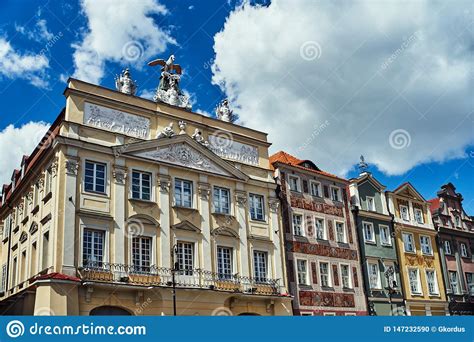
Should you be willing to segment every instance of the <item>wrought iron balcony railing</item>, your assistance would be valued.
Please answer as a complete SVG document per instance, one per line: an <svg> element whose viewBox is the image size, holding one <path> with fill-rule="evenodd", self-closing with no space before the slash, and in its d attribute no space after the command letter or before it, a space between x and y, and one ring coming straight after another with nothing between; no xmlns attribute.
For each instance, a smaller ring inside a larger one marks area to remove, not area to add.
<svg viewBox="0 0 474 342"><path fill-rule="evenodd" d="M273 279L257 279L228 274L221 274L200 269L173 270L173 269L154 266L139 266L99 262L88 262L82 267L78 268L78 275L84 281L90 281L112 283L123 283L133 285L149 286L170 287L173 285L173 271L175 274L175 284L177 288L187 288L206 289L249 294L268 295L281 295L279 280Z"/></svg>

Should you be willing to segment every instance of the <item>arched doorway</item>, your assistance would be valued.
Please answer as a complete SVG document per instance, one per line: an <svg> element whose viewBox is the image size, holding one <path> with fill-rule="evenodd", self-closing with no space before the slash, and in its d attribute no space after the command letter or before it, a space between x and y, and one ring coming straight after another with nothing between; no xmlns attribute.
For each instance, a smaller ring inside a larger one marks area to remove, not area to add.
<svg viewBox="0 0 474 342"><path fill-rule="evenodd" d="M95 308L94 309L90 311L90 316L128 316L132 315L130 312L122 308L113 306L103 306Z"/></svg>

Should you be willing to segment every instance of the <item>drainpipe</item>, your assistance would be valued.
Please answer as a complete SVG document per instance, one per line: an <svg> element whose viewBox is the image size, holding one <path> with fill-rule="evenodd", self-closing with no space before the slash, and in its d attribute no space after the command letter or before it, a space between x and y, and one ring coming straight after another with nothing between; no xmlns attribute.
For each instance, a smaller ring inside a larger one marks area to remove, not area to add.
<svg viewBox="0 0 474 342"><path fill-rule="evenodd" d="M373 311L371 304L369 300L370 291L368 287L367 281L364 280L366 279L360 279L363 284L364 289L367 308L369 315L375 315L375 311ZM357 205L352 205L351 210L353 214L355 225L356 230L356 234L359 234L359 228L358 215L359 209ZM367 271L367 266L365 254L365 249L364 252L364 259L365 260L361 260L362 271L362 278L366 278L364 277L368 274ZM362 240L359 236L358 241L359 248L360 254L362 259L362 253L363 249Z"/></svg>

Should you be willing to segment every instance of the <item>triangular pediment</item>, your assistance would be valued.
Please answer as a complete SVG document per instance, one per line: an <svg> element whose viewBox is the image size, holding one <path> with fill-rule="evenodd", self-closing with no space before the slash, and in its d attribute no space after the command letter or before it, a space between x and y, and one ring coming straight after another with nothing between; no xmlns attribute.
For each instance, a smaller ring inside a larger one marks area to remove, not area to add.
<svg viewBox="0 0 474 342"><path fill-rule="evenodd" d="M183 221L172 226L170 226L174 229L179 229L196 232L200 233L201 231L201 229L196 226L189 221L187 220L185 220Z"/></svg>
<svg viewBox="0 0 474 342"><path fill-rule="evenodd" d="M227 177L237 178L244 181L248 180L248 176L220 157L201 144L197 142L187 135L179 135L169 138L164 138L113 147L117 154L118 153L128 156L142 159L146 159L154 162L163 163L185 168L210 173Z"/></svg>
<svg viewBox="0 0 474 342"><path fill-rule="evenodd" d="M409 198L424 202L426 201L422 195L409 183L407 183L409 182L405 183L394 191L395 194Z"/></svg>

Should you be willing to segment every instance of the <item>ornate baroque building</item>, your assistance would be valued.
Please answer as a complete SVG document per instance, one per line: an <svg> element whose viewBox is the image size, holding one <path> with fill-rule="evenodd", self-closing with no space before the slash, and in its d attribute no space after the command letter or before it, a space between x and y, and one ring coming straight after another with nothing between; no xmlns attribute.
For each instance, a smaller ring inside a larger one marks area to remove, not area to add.
<svg viewBox="0 0 474 342"><path fill-rule="evenodd" d="M158 96L155 102L133 96L135 92L130 79L118 79L121 93L70 78L65 94L67 104L42 142L12 175L12 183L3 187L0 215L1 232L0 255L2 269L0 307L3 313L18 314L84 315L102 314L173 315L173 286L176 287L176 314L181 315L242 314L291 315L291 299L287 294L282 245L282 228L272 171L269 166L267 134L197 114L183 108L188 108L177 87L178 75L168 73L178 67L167 61L157 95L175 100L176 105L165 104ZM356 312L365 310L358 297L358 284L352 279L353 287L339 304ZM347 262L356 271L357 251L338 248L337 252L347 257ZM343 221L347 214L342 203L332 211Z"/></svg>
<svg viewBox="0 0 474 342"><path fill-rule="evenodd" d="M407 315L448 315L448 304L446 300L444 284L442 274L440 259L436 242L437 233L433 226L430 209L430 203L426 201L410 183L404 183L392 192L386 192L389 210L394 217L395 238L398 251L400 271Z"/></svg>
<svg viewBox="0 0 474 342"><path fill-rule="evenodd" d="M435 227L438 232L439 251L441 258L444 279L446 286L446 292L449 303L449 307L451 314L474 314L474 219L466 214L462 204L463 198L461 194L457 193L453 184L449 183L442 186L437 194L438 198L430 200L431 206L431 211Z"/></svg>
<svg viewBox="0 0 474 342"><path fill-rule="evenodd" d="M275 170L275 177L279 186L279 196L281 200L284 231L288 281L291 293L294 297L293 305L294 315L367 315L367 310L363 287L363 282L360 265L357 236L353 223L346 192L347 181L322 171L309 160L300 160L284 152L279 152L269 158Z"/></svg>
<svg viewBox="0 0 474 342"><path fill-rule="evenodd" d="M350 191L353 213L360 245L361 264L364 277L364 285L370 315L405 315L399 265L392 217L388 211L385 194L385 186L378 182L371 173L364 170L359 177L350 180Z"/></svg>

